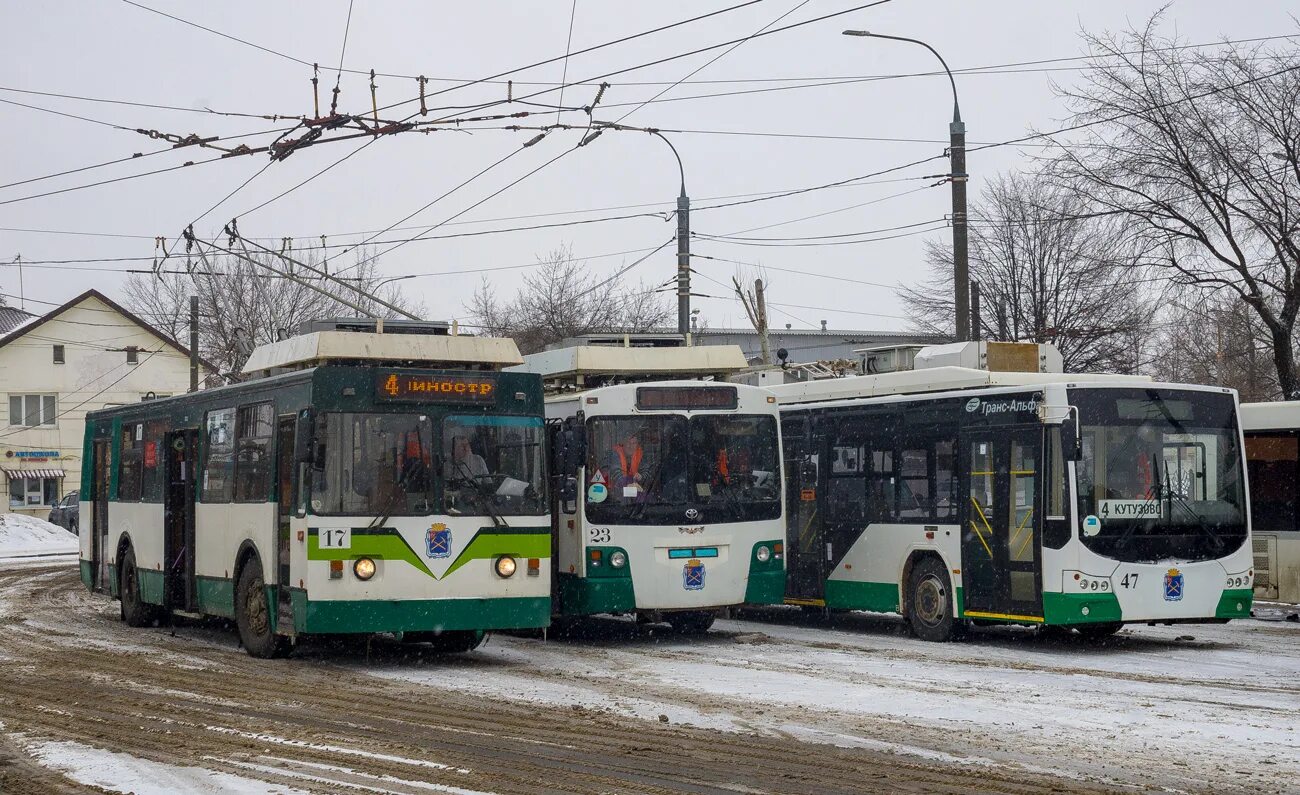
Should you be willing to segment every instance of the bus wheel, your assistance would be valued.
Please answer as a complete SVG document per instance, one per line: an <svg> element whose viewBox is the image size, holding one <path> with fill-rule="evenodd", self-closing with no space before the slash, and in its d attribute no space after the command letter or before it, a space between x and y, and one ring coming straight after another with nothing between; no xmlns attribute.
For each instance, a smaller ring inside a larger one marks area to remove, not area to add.
<svg viewBox="0 0 1300 795"><path fill-rule="evenodd" d="M255 557L248 560L242 568L236 585L235 602L236 623L241 642L248 654L254 657L266 659L286 656L290 648L287 638L275 634L272 630L270 614L259 560Z"/></svg>
<svg viewBox="0 0 1300 795"><path fill-rule="evenodd" d="M431 645L435 653L463 653L471 651L480 646L487 634L480 630L472 631L457 631L435 632L429 631L407 632L403 633L402 643L426 643Z"/></svg>
<svg viewBox="0 0 1300 795"><path fill-rule="evenodd" d="M132 547L127 547L119 569L119 593L122 620L129 626L134 627L152 626L157 616L154 607L144 602L140 592L139 573Z"/></svg>
<svg viewBox="0 0 1300 795"><path fill-rule="evenodd" d="M670 625L675 633L683 635L701 635L707 633L716 619L716 614L709 611L682 611L668 614L665 619Z"/></svg>
<svg viewBox="0 0 1300 795"><path fill-rule="evenodd" d="M946 642L958 635L961 627L954 615L953 596L949 577L941 560L931 557L923 558L913 569L909 581L908 619L914 634L923 641Z"/></svg>
<svg viewBox="0 0 1300 795"><path fill-rule="evenodd" d="M1099 639L1111 636L1118 632L1124 625L1120 622L1106 622L1104 623L1093 623L1077 625L1075 628L1082 637L1089 639Z"/></svg>

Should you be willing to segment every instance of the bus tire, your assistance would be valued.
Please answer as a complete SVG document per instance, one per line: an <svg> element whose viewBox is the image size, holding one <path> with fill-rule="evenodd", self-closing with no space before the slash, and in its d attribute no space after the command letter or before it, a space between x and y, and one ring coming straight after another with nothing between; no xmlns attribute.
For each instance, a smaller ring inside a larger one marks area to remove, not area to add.
<svg viewBox="0 0 1300 795"><path fill-rule="evenodd" d="M271 616L262 576L260 560L255 556L248 559L240 570L235 589L235 612L237 629L241 643L249 655L257 658L268 659L286 656L290 648L288 639L273 632Z"/></svg>
<svg viewBox="0 0 1300 795"><path fill-rule="evenodd" d="M675 633L681 635L701 635L707 633L715 621L716 613L709 611L683 611L668 614L665 619L670 625Z"/></svg>
<svg viewBox="0 0 1300 795"><path fill-rule="evenodd" d="M946 568L942 561L934 557L926 557L918 561L911 571L908 584L908 620L914 634L920 639L933 642L947 642L959 636L962 628L961 623L955 616L953 591Z"/></svg>
<svg viewBox="0 0 1300 795"><path fill-rule="evenodd" d="M1087 639L1100 639L1112 636L1120 630L1123 626L1122 622L1106 622L1102 623L1096 623L1080 624L1075 627L1076 631L1083 637Z"/></svg>
<svg viewBox="0 0 1300 795"><path fill-rule="evenodd" d="M403 633L402 643L426 643L431 645L435 653L464 653L472 651L482 644L487 634L480 630L463 630L439 632L427 631L407 632Z"/></svg>
<svg viewBox="0 0 1300 795"><path fill-rule="evenodd" d="M119 566L119 590L121 617L124 623L131 627L140 627L153 626L158 616L158 611L151 605L144 602L140 593L139 574L132 546L127 546Z"/></svg>

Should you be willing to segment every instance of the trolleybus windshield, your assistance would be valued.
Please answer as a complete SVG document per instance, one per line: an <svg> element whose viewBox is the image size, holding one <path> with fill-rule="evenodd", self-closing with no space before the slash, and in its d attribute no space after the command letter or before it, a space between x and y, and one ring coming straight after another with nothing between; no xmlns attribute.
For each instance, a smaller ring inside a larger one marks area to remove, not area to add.
<svg viewBox="0 0 1300 795"><path fill-rule="evenodd" d="M541 515L547 510L544 482L544 421L538 417L491 416L449 416L443 423L442 454L446 510L452 514Z"/></svg>
<svg viewBox="0 0 1300 795"><path fill-rule="evenodd" d="M424 515L431 512L433 495L433 426L428 415L389 413L329 413L324 415L323 432L317 439L323 446L323 469L318 469L312 476L312 511L317 514L376 516L389 515Z"/></svg>
<svg viewBox="0 0 1300 795"><path fill-rule="evenodd" d="M690 521L753 521L781 516L776 418L760 415L699 415L688 418L680 416L598 417L589 420L586 514L591 521L628 524L657 524Z"/></svg>
<svg viewBox="0 0 1300 795"><path fill-rule="evenodd" d="M1156 389L1071 389L1071 400L1079 409L1083 457L1077 464L1082 543L1096 553L1122 561L1204 560L1222 557L1238 549L1246 537L1242 468L1234 401L1230 394Z"/></svg>

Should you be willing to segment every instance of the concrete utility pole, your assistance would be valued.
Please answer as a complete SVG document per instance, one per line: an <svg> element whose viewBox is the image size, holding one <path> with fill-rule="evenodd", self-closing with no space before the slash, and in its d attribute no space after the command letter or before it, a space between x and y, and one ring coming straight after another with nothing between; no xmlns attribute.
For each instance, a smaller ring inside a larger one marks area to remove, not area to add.
<svg viewBox="0 0 1300 795"><path fill-rule="evenodd" d="M681 157L669 139L657 130L650 129L646 131L660 138L672 151L678 163L680 178L680 189L677 201L677 282L678 306L678 332L684 336L691 331L690 318L690 202L686 189L684 169Z"/></svg>
<svg viewBox="0 0 1300 795"><path fill-rule="evenodd" d="M954 295L956 311L956 336L958 341L971 340L968 250L966 150L965 145L965 126L961 119L955 81L945 61L933 47L918 39L874 33L860 30L844 30L844 36L867 37L914 43L923 46L938 58L950 81L953 95L953 118L950 124L950 181L952 188L952 215L954 270Z"/></svg>
<svg viewBox="0 0 1300 795"><path fill-rule="evenodd" d="M753 293L747 293L742 287L738 279L733 276L733 284L737 295L759 337L761 351L762 363L768 365L772 363L771 358L766 308L764 292L765 286L761 278L755 280Z"/></svg>
<svg viewBox="0 0 1300 795"><path fill-rule="evenodd" d="M197 296L190 296L190 382L189 391L194 392L198 390L199 378L199 326L198 322L199 308L199 300Z"/></svg>

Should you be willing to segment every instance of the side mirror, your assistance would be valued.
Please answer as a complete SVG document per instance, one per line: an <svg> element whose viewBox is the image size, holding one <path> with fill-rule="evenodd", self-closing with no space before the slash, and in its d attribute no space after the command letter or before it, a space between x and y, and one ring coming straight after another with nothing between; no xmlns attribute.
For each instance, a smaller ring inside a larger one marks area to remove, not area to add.
<svg viewBox="0 0 1300 795"><path fill-rule="evenodd" d="M1077 421L1073 416L1069 416L1062 421L1060 428L1063 459L1067 461L1081 461L1082 452Z"/></svg>

